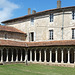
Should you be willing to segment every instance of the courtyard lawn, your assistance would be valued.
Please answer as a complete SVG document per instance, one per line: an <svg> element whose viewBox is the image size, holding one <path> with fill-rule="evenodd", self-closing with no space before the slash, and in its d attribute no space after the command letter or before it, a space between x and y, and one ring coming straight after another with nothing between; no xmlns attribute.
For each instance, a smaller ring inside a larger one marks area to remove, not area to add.
<svg viewBox="0 0 75 75"><path fill-rule="evenodd" d="M8 65L0 65L0 75L75 75L75 68L63 67L52 66L46 65L33 64L29 64L27 67L25 64L12 64Z"/></svg>

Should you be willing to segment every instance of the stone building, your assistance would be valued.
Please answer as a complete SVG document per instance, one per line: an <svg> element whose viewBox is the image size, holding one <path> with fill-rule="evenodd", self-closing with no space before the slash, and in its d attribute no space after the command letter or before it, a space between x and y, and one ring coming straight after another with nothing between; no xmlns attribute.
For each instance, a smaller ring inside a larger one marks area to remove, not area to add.
<svg viewBox="0 0 75 75"><path fill-rule="evenodd" d="M28 62L35 63L39 63L53 65L71 66L75 66L75 6L65 7L61 8L61 1L59 0L57 2L57 7L56 9L52 9L39 12L37 12L34 10L33 10L31 15L31 10L32 9L28 8L28 15L27 15L20 17L12 19L5 21L1 22L6 25L5 26L1 26L2 28L0 30L1 35L0 36L0 57L1 63L8 62L25 62L27 60Z"/></svg>

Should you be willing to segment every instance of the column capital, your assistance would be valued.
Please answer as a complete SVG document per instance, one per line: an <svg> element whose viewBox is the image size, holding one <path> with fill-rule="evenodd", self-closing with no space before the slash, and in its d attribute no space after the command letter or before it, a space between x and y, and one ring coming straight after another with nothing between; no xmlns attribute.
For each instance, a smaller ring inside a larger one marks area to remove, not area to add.
<svg viewBox="0 0 75 75"><path fill-rule="evenodd" d="M49 51L52 51L53 48L50 48Z"/></svg>
<svg viewBox="0 0 75 75"><path fill-rule="evenodd" d="M67 49L69 52L71 48L67 48Z"/></svg>

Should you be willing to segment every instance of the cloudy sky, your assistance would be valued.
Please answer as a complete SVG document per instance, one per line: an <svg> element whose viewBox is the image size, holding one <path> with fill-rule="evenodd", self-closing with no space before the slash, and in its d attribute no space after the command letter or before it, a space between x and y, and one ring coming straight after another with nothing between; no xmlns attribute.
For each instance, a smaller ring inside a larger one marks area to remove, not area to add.
<svg viewBox="0 0 75 75"><path fill-rule="evenodd" d="M37 12L49 9L52 9L57 7L57 2L56 4L57 0L0 0L0 22L6 20L18 17L22 16L27 15L27 9L30 8L33 10L36 10ZM62 0L62 7L75 6L75 0Z"/></svg>

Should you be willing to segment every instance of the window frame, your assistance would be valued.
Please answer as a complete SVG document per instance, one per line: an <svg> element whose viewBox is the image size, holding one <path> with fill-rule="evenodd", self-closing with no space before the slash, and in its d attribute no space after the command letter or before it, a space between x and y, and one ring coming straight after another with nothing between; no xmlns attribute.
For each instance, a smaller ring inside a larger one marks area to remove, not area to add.
<svg viewBox="0 0 75 75"><path fill-rule="evenodd" d="M53 34L54 35L53 33L55 32L53 30L49 30L49 40L53 40L54 38Z"/></svg>
<svg viewBox="0 0 75 75"><path fill-rule="evenodd" d="M50 15L50 22L53 22L54 20L54 14L52 12Z"/></svg>
<svg viewBox="0 0 75 75"><path fill-rule="evenodd" d="M35 41L35 33L34 32L31 32L29 33L29 41L34 42ZM33 33L33 38L31 37L31 35ZM33 40L32 40L33 39Z"/></svg>
<svg viewBox="0 0 75 75"><path fill-rule="evenodd" d="M75 29L72 29L72 39L75 39Z"/></svg>
<svg viewBox="0 0 75 75"><path fill-rule="evenodd" d="M31 18L31 24L33 27L34 23L34 18Z"/></svg>
<svg viewBox="0 0 75 75"><path fill-rule="evenodd" d="M7 34L5 34L5 39L8 39Z"/></svg>
<svg viewBox="0 0 75 75"><path fill-rule="evenodd" d="M75 20L75 10L73 10L72 13L72 20Z"/></svg>

